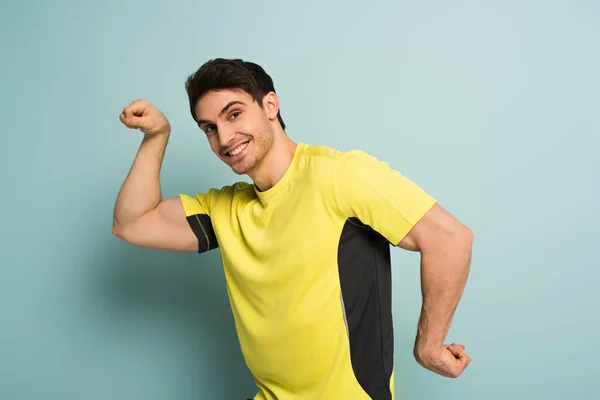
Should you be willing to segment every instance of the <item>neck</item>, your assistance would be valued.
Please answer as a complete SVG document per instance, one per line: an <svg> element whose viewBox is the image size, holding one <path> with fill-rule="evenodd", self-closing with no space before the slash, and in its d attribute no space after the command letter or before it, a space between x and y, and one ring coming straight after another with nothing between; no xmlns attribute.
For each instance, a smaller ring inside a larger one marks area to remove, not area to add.
<svg viewBox="0 0 600 400"><path fill-rule="evenodd" d="M289 167L293 158L297 145L285 134L280 135L276 135L272 147L263 159L257 169L248 175L252 180L255 186L261 191L265 191L273 187L282 178Z"/></svg>

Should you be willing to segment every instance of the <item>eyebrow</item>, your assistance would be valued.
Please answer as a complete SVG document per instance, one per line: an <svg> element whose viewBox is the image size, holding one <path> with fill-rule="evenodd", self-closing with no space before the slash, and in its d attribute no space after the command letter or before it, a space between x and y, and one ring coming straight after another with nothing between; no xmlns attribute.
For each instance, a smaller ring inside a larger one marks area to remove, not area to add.
<svg viewBox="0 0 600 400"><path fill-rule="evenodd" d="M246 104L241 101L239 101L235 100L237 101L232 101L230 102L220 111L219 116L220 116L227 112L228 109L237 104L245 105ZM212 121L204 120L199 120L198 123L199 126L206 123L210 123Z"/></svg>

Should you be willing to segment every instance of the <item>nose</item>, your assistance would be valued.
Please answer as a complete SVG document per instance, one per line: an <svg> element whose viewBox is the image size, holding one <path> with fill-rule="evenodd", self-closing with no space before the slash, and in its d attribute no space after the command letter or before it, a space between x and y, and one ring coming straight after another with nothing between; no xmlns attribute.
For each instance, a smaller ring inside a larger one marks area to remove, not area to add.
<svg viewBox="0 0 600 400"><path fill-rule="evenodd" d="M218 127L219 146L220 144L221 148L225 148L229 146L233 140L235 136L235 132L231 128L226 126Z"/></svg>

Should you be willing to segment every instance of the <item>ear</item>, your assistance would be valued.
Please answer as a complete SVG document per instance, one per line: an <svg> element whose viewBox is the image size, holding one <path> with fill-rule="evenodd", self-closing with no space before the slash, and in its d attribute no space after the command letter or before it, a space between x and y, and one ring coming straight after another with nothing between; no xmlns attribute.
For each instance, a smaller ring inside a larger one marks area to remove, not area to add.
<svg viewBox="0 0 600 400"><path fill-rule="evenodd" d="M278 99L276 94L272 91L263 97L263 108L265 111L268 119L272 121L277 119L277 116L279 109Z"/></svg>

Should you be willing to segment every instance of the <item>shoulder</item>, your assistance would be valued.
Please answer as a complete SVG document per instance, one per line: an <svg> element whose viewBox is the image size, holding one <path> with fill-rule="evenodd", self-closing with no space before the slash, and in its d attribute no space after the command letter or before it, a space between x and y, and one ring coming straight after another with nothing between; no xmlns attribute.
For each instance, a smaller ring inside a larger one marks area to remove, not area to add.
<svg viewBox="0 0 600 400"><path fill-rule="evenodd" d="M300 144L301 148L301 156L304 158L312 158L328 160L337 160L343 152L335 148L329 146L321 145L314 145L301 143L303 144Z"/></svg>
<svg viewBox="0 0 600 400"><path fill-rule="evenodd" d="M212 201L229 200L238 200L254 193L253 185L247 182L240 181L231 184L225 185L219 188L213 188L209 190L209 195Z"/></svg>
<svg viewBox="0 0 600 400"><path fill-rule="evenodd" d="M360 149L341 150L330 146L322 145L312 145L304 144L301 153L301 157L330 164L336 164L352 162L369 161L377 161L372 155Z"/></svg>
<svg viewBox="0 0 600 400"><path fill-rule="evenodd" d="M304 145L301 155L305 160L311 160L311 166L321 166L338 168L339 167L367 167L370 165L383 163L372 155L363 150L359 149L341 150L330 146L322 145Z"/></svg>
<svg viewBox="0 0 600 400"><path fill-rule="evenodd" d="M242 203L247 202L253 199L255 195L253 185L246 182L235 182L235 183L218 187L214 187L202 192L192 195L180 193L179 196L187 216L194 214L205 214L212 215L219 210L230 210L234 203L238 205Z"/></svg>

